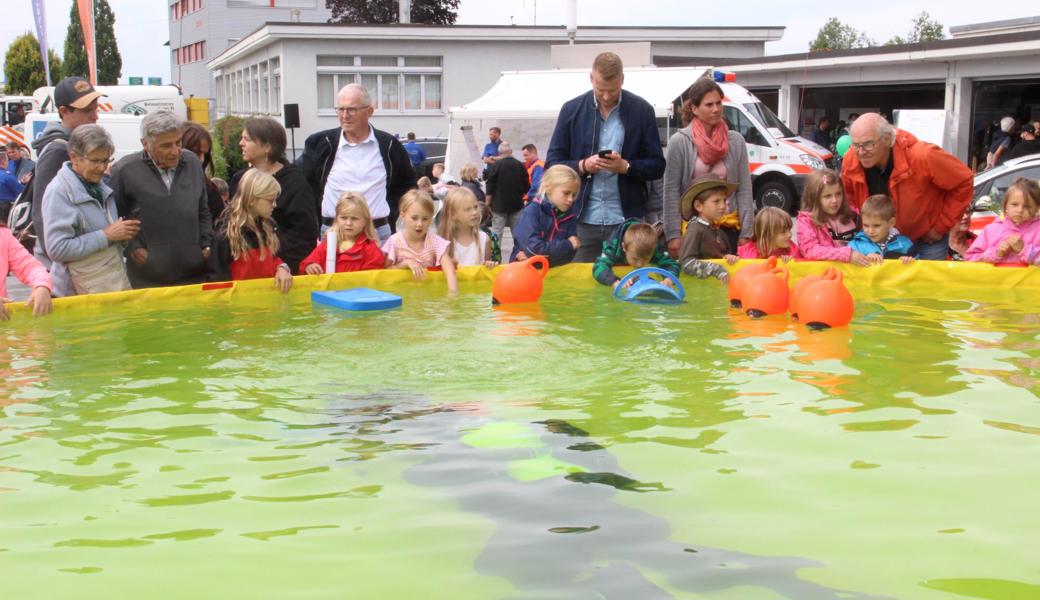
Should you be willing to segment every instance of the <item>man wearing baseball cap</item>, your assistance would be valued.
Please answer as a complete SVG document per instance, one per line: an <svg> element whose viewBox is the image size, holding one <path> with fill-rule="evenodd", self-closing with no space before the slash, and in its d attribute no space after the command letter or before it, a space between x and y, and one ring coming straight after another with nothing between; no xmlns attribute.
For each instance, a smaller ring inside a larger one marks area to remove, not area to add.
<svg viewBox="0 0 1040 600"><path fill-rule="evenodd" d="M53 104L57 109L61 120L49 123L42 133L32 144L38 156L35 174L33 178L33 190L32 213L33 227L37 240L34 251L36 258L49 268L50 261L46 254L43 233L44 229L42 203L45 190L65 162L69 160L67 142L72 131L80 125L95 123L98 119L98 98L102 96L89 81L81 77L67 77L58 83L52 94Z"/></svg>
<svg viewBox="0 0 1040 600"><path fill-rule="evenodd" d="M1028 155L1040 153L1040 140L1037 140L1034 125L1030 123L1026 123L1020 127L1019 134L1021 140L1012 150L1008 158L1008 160Z"/></svg>

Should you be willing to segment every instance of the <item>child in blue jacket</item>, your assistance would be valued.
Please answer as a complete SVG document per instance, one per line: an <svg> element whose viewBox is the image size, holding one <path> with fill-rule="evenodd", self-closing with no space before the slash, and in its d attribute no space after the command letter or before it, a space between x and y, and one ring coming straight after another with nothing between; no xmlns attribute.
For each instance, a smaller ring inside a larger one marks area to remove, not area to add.
<svg viewBox="0 0 1040 600"><path fill-rule="evenodd" d="M853 251L863 254L870 263L879 264L886 258L898 258L904 263L912 262L915 258L909 255L913 243L895 229L894 206L892 201L887 195L879 194L868 197L861 208L860 215L863 230L857 232L849 244Z"/></svg>
<svg viewBox="0 0 1040 600"><path fill-rule="evenodd" d="M524 207L514 233L514 245L510 261L522 260L537 255L547 256L551 267L570 263L581 243L577 235L577 214L572 210L580 187L580 180L575 170L563 165L555 165L544 172L539 190L540 199L530 202Z"/></svg>

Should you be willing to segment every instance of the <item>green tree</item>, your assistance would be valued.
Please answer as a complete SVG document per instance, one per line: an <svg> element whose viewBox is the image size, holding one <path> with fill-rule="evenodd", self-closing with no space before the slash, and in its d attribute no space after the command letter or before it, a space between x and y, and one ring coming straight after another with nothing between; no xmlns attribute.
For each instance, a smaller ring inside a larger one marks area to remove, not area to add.
<svg viewBox="0 0 1040 600"><path fill-rule="evenodd" d="M47 85L44 67L41 59L39 42L33 33L27 32L13 41L8 48L5 57L4 71L7 82L5 93L12 95L31 95L36 89ZM48 54L52 80L60 78L62 66L61 60L51 48Z"/></svg>
<svg viewBox="0 0 1040 600"><path fill-rule="evenodd" d="M97 82L101 85L116 85L121 74L122 62L114 32L114 15L107 0L95 0L94 7L95 35L95 43L97 63ZM64 76L73 76L88 77L89 70L82 27L76 4L73 0L70 12L70 22L67 30L64 49L65 65Z"/></svg>
<svg viewBox="0 0 1040 600"><path fill-rule="evenodd" d="M215 121L213 134L214 146L220 148L220 160L215 156L215 162L223 162L223 173L229 178L247 165L243 157L239 143L244 127L245 120L241 117L229 115ZM221 177L222 171L218 166L216 175Z"/></svg>
<svg viewBox="0 0 1040 600"><path fill-rule="evenodd" d="M819 30L817 36L810 44L810 51L825 50L843 50L876 46L875 42L864 33L849 25L842 23L837 17L831 17Z"/></svg>
<svg viewBox="0 0 1040 600"><path fill-rule="evenodd" d="M386 24L399 22L398 14L399 10L398 0L326 0L326 7L333 13L329 21L335 23L358 24ZM449 25L455 24L460 0L411 0L411 22L420 24Z"/></svg>
<svg viewBox="0 0 1040 600"><path fill-rule="evenodd" d="M907 38L897 35L886 42L886 45L902 44L935 41L945 39L945 28L941 23L931 17L928 12L922 11L912 20L912 29Z"/></svg>

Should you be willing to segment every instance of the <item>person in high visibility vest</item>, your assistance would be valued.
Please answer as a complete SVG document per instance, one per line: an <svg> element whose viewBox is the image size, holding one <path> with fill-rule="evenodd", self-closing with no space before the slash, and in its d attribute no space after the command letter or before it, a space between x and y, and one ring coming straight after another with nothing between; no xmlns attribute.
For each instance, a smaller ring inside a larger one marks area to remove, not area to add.
<svg viewBox="0 0 1040 600"><path fill-rule="evenodd" d="M544 161L539 158L537 147L533 144L527 144L522 147L522 157L524 162L524 166L527 172L530 185L530 191L524 197L525 203L537 197L539 187L545 167Z"/></svg>

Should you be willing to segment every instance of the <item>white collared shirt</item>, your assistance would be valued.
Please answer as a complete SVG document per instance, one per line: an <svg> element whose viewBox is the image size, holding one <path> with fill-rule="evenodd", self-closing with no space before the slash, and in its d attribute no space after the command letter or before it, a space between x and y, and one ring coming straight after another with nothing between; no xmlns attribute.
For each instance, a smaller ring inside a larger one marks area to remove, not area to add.
<svg viewBox="0 0 1040 600"><path fill-rule="evenodd" d="M387 175L374 131L370 126L369 136L362 142L355 144L348 141L342 132L339 137L339 143L334 162L327 179L322 202L321 217L335 218L335 209L341 194L347 191L354 191L360 193L366 198L373 220L390 216L390 209L386 196Z"/></svg>

